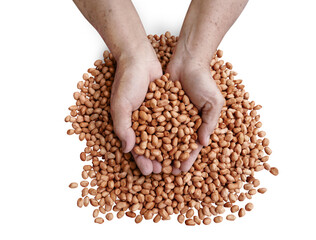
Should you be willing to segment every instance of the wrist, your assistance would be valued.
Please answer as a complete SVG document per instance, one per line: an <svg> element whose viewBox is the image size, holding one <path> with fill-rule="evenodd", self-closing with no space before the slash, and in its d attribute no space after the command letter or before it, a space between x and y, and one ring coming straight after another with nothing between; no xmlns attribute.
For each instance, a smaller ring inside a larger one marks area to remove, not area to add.
<svg viewBox="0 0 316 240"><path fill-rule="evenodd" d="M192 48L190 44L187 44L186 40L182 39L181 40L179 39L172 57L172 64L176 65L181 68L186 69L188 65L191 68L209 68L210 64L213 54L205 54L206 49L202 52Z"/></svg>
<svg viewBox="0 0 316 240"><path fill-rule="evenodd" d="M154 50L147 39L147 37L144 41L140 41L137 43L135 43L127 45L127 44L123 47L118 48L116 52L115 50L113 54L117 62L141 61L143 62L152 61L158 61L157 57Z"/></svg>
<svg viewBox="0 0 316 240"><path fill-rule="evenodd" d="M205 36L201 38L195 36L199 36L199 34L193 33L189 31L190 32L181 32L181 34L175 50L175 57L180 59L184 62L188 61L193 62L191 61L196 62L202 65L209 65L211 61L216 50L216 46L215 46L210 42L213 41Z"/></svg>

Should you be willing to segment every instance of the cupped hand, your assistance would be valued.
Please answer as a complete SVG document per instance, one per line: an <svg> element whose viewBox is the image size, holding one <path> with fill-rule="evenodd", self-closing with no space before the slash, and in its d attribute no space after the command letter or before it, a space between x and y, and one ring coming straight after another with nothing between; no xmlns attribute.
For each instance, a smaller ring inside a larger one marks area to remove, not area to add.
<svg viewBox="0 0 316 240"><path fill-rule="evenodd" d="M213 132L217 124L225 100L212 77L210 69L210 64L206 61L202 61L175 55L171 60L167 67L167 71L170 75L170 79L175 81L178 80L180 81L184 90L189 97L191 101L200 111L202 119L202 124L198 131L198 148L190 153L189 159L182 163L180 169L174 169L172 173L177 174L181 171L185 172L189 170L198 156L199 153L203 146L207 146L209 144L210 136Z"/></svg>
<svg viewBox="0 0 316 240"><path fill-rule="evenodd" d="M132 150L135 144L135 134L132 128L131 118L132 112L140 107L145 98L149 83L157 78L160 78L162 74L161 66L155 54L153 53L147 53L140 56L124 57L117 61L117 67L111 94L111 114L113 121L114 130L116 134L122 142L122 149L124 153L132 151L133 156L137 165L142 173L142 174L147 175L153 172L158 174L161 170L161 164L156 161L152 161L142 156L136 155Z"/></svg>

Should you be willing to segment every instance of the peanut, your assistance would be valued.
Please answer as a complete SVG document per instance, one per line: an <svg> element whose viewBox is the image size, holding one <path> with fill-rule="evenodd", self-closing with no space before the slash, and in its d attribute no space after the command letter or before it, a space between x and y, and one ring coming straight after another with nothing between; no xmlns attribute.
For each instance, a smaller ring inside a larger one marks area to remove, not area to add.
<svg viewBox="0 0 316 240"><path fill-rule="evenodd" d="M72 188L73 189L78 187L78 183L74 182L73 182L69 184L69 188Z"/></svg>
<svg viewBox="0 0 316 240"><path fill-rule="evenodd" d="M276 176L280 173L279 172L277 168L273 167L270 168L270 173Z"/></svg>
<svg viewBox="0 0 316 240"><path fill-rule="evenodd" d="M216 216L213 220L215 223L219 223L223 221L223 217L221 216Z"/></svg>
<svg viewBox="0 0 316 240"><path fill-rule="evenodd" d="M247 211L251 211L254 207L255 206L251 203L247 203L245 206L245 210Z"/></svg>
<svg viewBox="0 0 316 240"><path fill-rule="evenodd" d="M265 188L260 188L259 187L258 192L262 194L266 192L268 190Z"/></svg>
<svg viewBox="0 0 316 240"><path fill-rule="evenodd" d="M98 218L95 218L94 222L95 220L95 223L101 224L104 223L104 219L100 217L96 217Z"/></svg>
<svg viewBox="0 0 316 240"><path fill-rule="evenodd" d="M241 217L245 216L245 212L246 213L244 208L240 208L239 213L238 211L238 216Z"/></svg>
<svg viewBox="0 0 316 240"><path fill-rule="evenodd" d="M237 218L232 214L230 214L226 216L226 219L230 221L233 221Z"/></svg>
<svg viewBox="0 0 316 240"><path fill-rule="evenodd" d="M106 215L106 219L109 221L111 221L113 218L114 217L112 213L107 213Z"/></svg>
<svg viewBox="0 0 316 240"><path fill-rule="evenodd" d="M203 224L208 225L211 223L211 219L207 217L208 218L204 218L203 220Z"/></svg>

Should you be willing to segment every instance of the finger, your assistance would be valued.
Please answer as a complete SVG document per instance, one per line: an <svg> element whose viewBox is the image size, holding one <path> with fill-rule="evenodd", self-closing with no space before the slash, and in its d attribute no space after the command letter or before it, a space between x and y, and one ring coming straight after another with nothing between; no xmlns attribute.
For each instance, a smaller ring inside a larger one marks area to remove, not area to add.
<svg viewBox="0 0 316 240"><path fill-rule="evenodd" d="M133 148L135 144L135 134L132 128L131 127L131 116L132 112L127 101L124 104L124 100L121 99L118 101L114 99L111 102L111 114L113 121L114 131L121 141L122 143L122 151L125 153L130 152Z"/></svg>
<svg viewBox="0 0 316 240"><path fill-rule="evenodd" d="M172 173L174 175L179 175L181 172L181 170L177 168L173 168Z"/></svg>
<svg viewBox="0 0 316 240"><path fill-rule="evenodd" d="M191 152L189 157L186 161L182 162L180 169L181 171L186 172L190 170L188 169L190 169L197 158L199 153L201 150L203 146L201 144L197 143L198 144L198 148L194 150Z"/></svg>
<svg viewBox="0 0 316 240"><path fill-rule="evenodd" d="M159 161L154 160L153 162L152 160L153 169L153 173L160 173L162 169L161 163L157 162Z"/></svg>
<svg viewBox="0 0 316 240"><path fill-rule="evenodd" d="M218 120L220 116L221 110L224 103L223 97L221 96L218 100L213 103L207 102L205 103L201 110L202 114L202 123L198 131L198 135L199 141L203 146L207 146L209 144L210 136L213 132L218 122Z"/></svg>
<svg viewBox="0 0 316 240"><path fill-rule="evenodd" d="M132 154L137 165L139 169L142 173L144 175L148 175L152 173L153 171L153 162L149 159L145 158L144 156L140 156L135 154L133 150L132 153Z"/></svg>

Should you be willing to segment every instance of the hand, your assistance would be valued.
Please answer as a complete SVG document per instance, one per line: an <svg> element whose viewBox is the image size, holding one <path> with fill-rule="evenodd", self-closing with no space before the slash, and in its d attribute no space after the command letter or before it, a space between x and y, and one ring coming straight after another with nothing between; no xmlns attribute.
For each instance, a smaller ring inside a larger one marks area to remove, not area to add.
<svg viewBox="0 0 316 240"><path fill-rule="evenodd" d="M162 73L161 66L154 51L147 38L146 33L139 17L131 1L121 0L112 1L110 0L94 1L84 0L73 0L79 9L86 18L96 29L104 40L117 62L117 67L111 95L111 114L113 119L114 131L121 141L123 152L130 152L135 144L135 134L131 127L131 121L132 111L137 109L143 102L150 81L161 77ZM141 172L145 175L155 172L161 172L161 167L159 163L151 161L140 156L136 156L132 151L135 160Z"/></svg>
<svg viewBox="0 0 316 240"><path fill-rule="evenodd" d="M113 119L114 130L116 134L122 142L122 150L126 153L131 151L135 144L135 134L131 126L131 121L132 111L138 109L144 100L148 88L149 82L161 77L162 73L161 66L155 54L150 52L148 53L135 55L131 57L122 57L117 62L117 67L111 95L111 115ZM139 156L132 152L136 163L143 174L147 175L153 172L158 174L161 170L161 164L156 161L151 161L143 156Z"/></svg>
<svg viewBox="0 0 316 240"><path fill-rule="evenodd" d="M192 103L198 108L201 113L203 122L198 131L198 148L190 153L189 159L182 163L180 169L174 169L172 173L177 174L181 171L180 170L185 172L189 170L193 164L203 146L207 146L209 144L210 136L213 132L216 126L223 106L225 101L221 93L211 75L210 66L209 62L191 58L187 56L184 56L184 51L180 51L181 57L179 54L175 54L167 67L167 72L170 73L170 79L175 81L178 80L180 81L184 90L189 97Z"/></svg>

